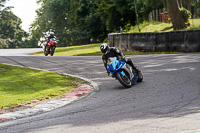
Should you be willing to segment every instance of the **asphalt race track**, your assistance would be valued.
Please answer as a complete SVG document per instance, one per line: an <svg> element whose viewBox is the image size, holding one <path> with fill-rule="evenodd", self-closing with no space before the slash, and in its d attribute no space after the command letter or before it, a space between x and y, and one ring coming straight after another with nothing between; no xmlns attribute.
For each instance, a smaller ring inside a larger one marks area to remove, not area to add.
<svg viewBox="0 0 200 133"><path fill-rule="evenodd" d="M157 133L191 133L200 132L200 54L190 54L154 55L142 55L126 56L134 60L135 64L140 68L144 76L144 81L141 83L135 84L132 88L126 89L116 80L111 77L108 77L104 67L100 56L88 57L79 56L69 57L62 57L56 56L52 57L38 56L30 56L21 54L16 57L13 52L11 56L0 55L0 63L5 63L27 67L32 67L40 69L44 69L55 72L72 74L87 78L97 83L99 87L99 90L83 99L79 100L61 108L56 109L52 111L34 116L0 123L0 133L66 133L66 132L73 133Z"/></svg>

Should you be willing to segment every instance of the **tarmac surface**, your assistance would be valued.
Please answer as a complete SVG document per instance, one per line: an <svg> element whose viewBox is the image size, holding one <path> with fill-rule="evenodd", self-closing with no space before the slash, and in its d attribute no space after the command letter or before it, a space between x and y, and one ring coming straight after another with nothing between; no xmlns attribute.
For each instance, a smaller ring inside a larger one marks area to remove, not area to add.
<svg viewBox="0 0 200 133"><path fill-rule="evenodd" d="M64 132L77 133L103 133L134 133L153 133L157 132L168 133L195 133L200 132L200 77L200 54L173 54L171 55L141 55L129 56L141 70L144 76L144 81L135 85L129 89L124 88L119 82L111 77L108 77L105 70L100 56L88 56L62 57L56 56L52 57L36 56L0 56L0 63L4 63L26 67L30 67L60 73L75 75L85 78L95 83L99 88L92 93L88 93L85 97L81 99L53 110L13 120L0 123L0 129L1 133L47 133L51 132L60 133Z"/></svg>

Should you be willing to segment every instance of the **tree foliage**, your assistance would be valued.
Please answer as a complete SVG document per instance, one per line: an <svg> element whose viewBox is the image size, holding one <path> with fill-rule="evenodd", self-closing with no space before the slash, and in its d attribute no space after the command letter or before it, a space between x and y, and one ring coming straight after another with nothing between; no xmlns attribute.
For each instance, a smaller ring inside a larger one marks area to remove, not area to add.
<svg viewBox="0 0 200 133"><path fill-rule="evenodd" d="M186 9L182 7L181 9L180 7L181 14L183 18L186 25L188 25L190 22L191 14L192 16L191 12Z"/></svg>
<svg viewBox="0 0 200 133"><path fill-rule="evenodd" d="M29 35L23 30L22 30L21 26L20 26L22 22L20 18L19 18L10 11L10 9L13 7L5 7L5 4L6 0L0 0L0 48L13 48L22 47L20 46L24 40L21 39Z"/></svg>
<svg viewBox="0 0 200 133"><path fill-rule="evenodd" d="M107 37L108 33L113 32L120 32L126 30L127 28L136 24L136 17L135 13L134 4L132 0L37 0L42 6L37 12L38 16L36 20L32 25L31 29L33 37L35 37L38 41L42 38L46 38L49 32L55 32L56 36L59 41L60 46L83 44L94 42L103 41ZM162 0L159 0L160 2L153 0L153 2L148 0L137 0L137 4L139 12L140 21L146 20L149 12L153 9L163 7Z"/></svg>
<svg viewBox="0 0 200 133"><path fill-rule="evenodd" d="M1 43L5 44L0 47L36 47L39 41L42 44L46 43L46 39L50 32L54 32L59 42L59 46L75 45L91 43L96 42L100 42L104 41L107 37L109 33L116 32L122 32L128 30L132 26L136 25L136 18L134 2L133 0L36 0L41 6L41 8L37 10L37 17L30 27L31 36L22 30L20 26L21 20L12 13L9 9L11 7L4 7L5 0L0 0L0 12L1 20L0 25L1 31L0 30L1 38L6 40L1 41ZM185 22L181 19L179 11L180 11L179 7L182 6L190 10L188 5L192 5L192 10L198 13L200 8L199 0L136 0L137 14L140 23L144 21L148 20L148 16L151 11L157 9L165 8L169 7L169 12L171 16L174 27L180 24L183 26L173 29L180 29L186 26L181 24ZM4 45L8 43L10 45ZM171 5L170 3L175 3Z"/></svg>

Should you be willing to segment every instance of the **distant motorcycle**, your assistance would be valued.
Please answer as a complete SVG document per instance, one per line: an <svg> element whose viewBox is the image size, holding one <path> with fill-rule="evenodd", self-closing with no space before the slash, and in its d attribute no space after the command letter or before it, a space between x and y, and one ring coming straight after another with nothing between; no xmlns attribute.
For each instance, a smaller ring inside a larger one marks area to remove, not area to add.
<svg viewBox="0 0 200 133"><path fill-rule="evenodd" d="M49 53L52 57L54 54L55 49L57 46L57 42L55 38L51 38L53 39L50 39L49 43L45 46L44 51L44 55L47 56L48 56Z"/></svg>
<svg viewBox="0 0 200 133"><path fill-rule="evenodd" d="M141 72L138 73L133 69L132 68L129 64L125 63L124 61L118 60L117 59L115 56L112 62L110 58L107 64L108 68L107 66L108 73L109 71L112 75L112 77L116 78L123 86L129 88L136 82L142 82L143 78L143 76Z"/></svg>

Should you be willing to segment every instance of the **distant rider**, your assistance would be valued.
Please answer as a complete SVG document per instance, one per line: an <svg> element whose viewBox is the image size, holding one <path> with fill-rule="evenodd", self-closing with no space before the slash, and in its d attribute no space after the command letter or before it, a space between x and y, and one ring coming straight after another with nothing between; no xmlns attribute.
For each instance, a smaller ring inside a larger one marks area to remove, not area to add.
<svg viewBox="0 0 200 133"><path fill-rule="evenodd" d="M55 38L56 38L53 32L51 33L50 34L50 35L47 39L47 45L49 43L50 39Z"/></svg>
<svg viewBox="0 0 200 133"><path fill-rule="evenodd" d="M141 72L134 64L131 59L126 59L124 53L117 49L118 48L112 47L107 47L109 46L105 43L104 43L100 45L101 52L103 53L102 58L106 71L107 69L107 61L109 57L117 57L117 59L122 59L120 60L124 61L131 66L132 66L133 69L136 70L137 73L140 73ZM110 72L107 71L108 75L110 75Z"/></svg>

